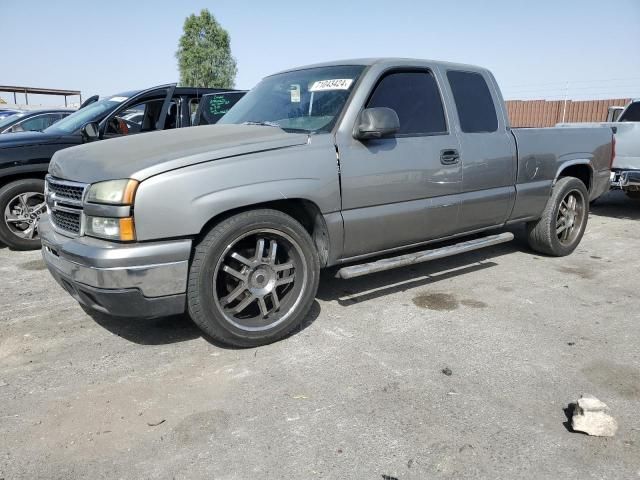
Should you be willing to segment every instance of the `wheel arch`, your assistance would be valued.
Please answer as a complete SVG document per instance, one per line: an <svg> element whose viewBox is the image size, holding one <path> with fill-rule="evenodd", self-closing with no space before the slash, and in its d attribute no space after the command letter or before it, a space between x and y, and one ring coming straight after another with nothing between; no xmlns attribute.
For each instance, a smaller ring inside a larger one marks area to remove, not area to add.
<svg viewBox="0 0 640 480"><path fill-rule="evenodd" d="M593 169L589 160L585 159L575 159L564 163L560 166L556 174L553 184L555 185L560 178L567 177L574 177L582 181L585 185L589 193L591 192L593 183Z"/></svg>
<svg viewBox="0 0 640 480"><path fill-rule="evenodd" d="M239 213L252 210L265 209L271 209L280 211L292 217L302 225L312 238L319 255L321 265L324 266L328 263L330 251L330 243L329 230L323 215L319 207L313 201L303 198L289 198L259 202L245 205L220 212L215 215L206 222L201 229L196 239L198 241L205 236L208 231L220 222Z"/></svg>
<svg viewBox="0 0 640 480"><path fill-rule="evenodd" d="M33 171L16 173L0 176L0 188L1 188L8 184L18 180L31 179L44 180L47 174L47 170L43 171Z"/></svg>

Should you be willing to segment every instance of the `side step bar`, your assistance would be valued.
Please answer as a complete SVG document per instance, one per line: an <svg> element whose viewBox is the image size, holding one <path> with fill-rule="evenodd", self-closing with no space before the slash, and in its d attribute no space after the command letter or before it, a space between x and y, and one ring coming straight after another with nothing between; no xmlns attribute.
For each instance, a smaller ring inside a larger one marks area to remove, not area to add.
<svg viewBox="0 0 640 480"><path fill-rule="evenodd" d="M373 273L434 260L483 248L506 242L513 240L514 236L511 232L497 234L470 240L452 245L442 247L399 256L362 264L344 267L338 270L336 278L349 279Z"/></svg>

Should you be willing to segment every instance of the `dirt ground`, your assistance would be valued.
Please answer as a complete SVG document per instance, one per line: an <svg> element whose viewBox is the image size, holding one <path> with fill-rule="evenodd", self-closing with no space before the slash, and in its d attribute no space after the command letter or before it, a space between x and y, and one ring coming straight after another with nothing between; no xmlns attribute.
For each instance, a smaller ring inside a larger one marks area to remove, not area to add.
<svg viewBox="0 0 640 480"><path fill-rule="evenodd" d="M559 259L533 254L519 241L449 259L347 281L324 275L318 297L302 330L272 346L242 350L227 349L207 342L185 316L144 321L92 319L49 277L38 252L0 252L0 479L325 479L530 478L640 478L640 299L640 204L614 192L594 206L584 240L574 255ZM585 392L606 401L621 426L615 438L598 438L568 431L565 407Z"/></svg>

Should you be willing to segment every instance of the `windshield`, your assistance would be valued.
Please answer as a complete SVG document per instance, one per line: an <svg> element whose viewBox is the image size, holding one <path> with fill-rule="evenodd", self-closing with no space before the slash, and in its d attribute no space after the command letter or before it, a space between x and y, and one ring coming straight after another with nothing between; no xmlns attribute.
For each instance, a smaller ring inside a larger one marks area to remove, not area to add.
<svg viewBox="0 0 640 480"><path fill-rule="evenodd" d="M298 132L329 132L339 116L352 90L364 68L363 66L329 66L288 72L267 77L248 93L220 119L219 124L262 124L279 127L287 131Z"/></svg>
<svg viewBox="0 0 640 480"><path fill-rule="evenodd" d="M15 113L4 118L0 119L0 130L1 132L4 128L20 118L25 116L27 114L25 113Z"/></svg>
<svg viewBox="0 0 640 480"><path fill-rule="evenodd" d="M621 116L619 120L621 122L640 122L640 102L634 102L629 105L626 109Z"/></svg>
<svg viewBox="0 0 640 480"><path fill-rule="evenodd" d="M91 104L75 112L44 130L45 133L71 134L77 131L89 122L98 122L122 103L128 97L119 97L115 96L104 99Z"/></svg>

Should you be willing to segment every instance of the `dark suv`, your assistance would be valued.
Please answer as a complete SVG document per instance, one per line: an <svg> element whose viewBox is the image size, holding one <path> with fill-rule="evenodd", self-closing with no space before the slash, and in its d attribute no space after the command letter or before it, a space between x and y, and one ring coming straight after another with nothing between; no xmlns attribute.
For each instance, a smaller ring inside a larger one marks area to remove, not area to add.
<svg viewBox="0 0 640 480"><path fill-rule="evenodd" d="M23 132L4 135L0 139L0 242L16 250L36 249L40 247L38 228L39 217L46 209L44 198L44 179L52 156L56 151L90 141L101 140L154 131L192 126L199 123L200 115L196 115L202 108L203 95L208 102L212 95L216 98L215 104L228 109L244 94L236 90L183 87L170 84L139 91L131 91L88 102L79 110L40 132Z"/></svg>

